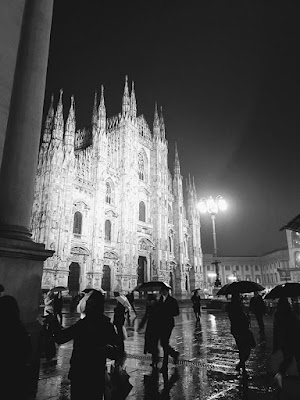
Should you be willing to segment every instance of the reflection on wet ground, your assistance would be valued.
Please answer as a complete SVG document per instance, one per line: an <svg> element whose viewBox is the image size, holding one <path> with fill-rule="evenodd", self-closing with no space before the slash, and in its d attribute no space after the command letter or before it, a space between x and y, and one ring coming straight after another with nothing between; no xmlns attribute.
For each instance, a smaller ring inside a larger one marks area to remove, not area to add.
<svg viewBox="0 0 300 400"><path fill-rule="evenodd" d="M152 371L150 357L143 354L144 336L135 330L143 314L143 309L137 309L138 317L127 323L128 338L125 345L127 356L125 367L130 376L130 381L133 387L127 399L181 399L201 400L248 399L262 399L266 400L276 398L269 378L266 371L266 360L271 351L272 339L272 320L269 316L265 318L266 332L266 337L259 337L256 321L252 321L252 327L257 343L248 362L248 379L238 375L234 368L238 360L238 354L234 340L230 333L230 329L227 317L224 312L203 311L200 323L196 323L193 311L187 307L183 307L180 316L176 318L176 325L173 331L170 344L180 352L179 364L175 368L170 359L169 368L166 374L162 374L156 369ZM65 400L69 399L69 382L67 378L69 366L69 361L72 350L72 342L59 346L57 361L43 362L41 368L38 394L36 398L40 400L53 399ZM65 314L65 325L69 325L75 322L78 317ZM106 314L111 318L113 306L108 306Z"/></svg>

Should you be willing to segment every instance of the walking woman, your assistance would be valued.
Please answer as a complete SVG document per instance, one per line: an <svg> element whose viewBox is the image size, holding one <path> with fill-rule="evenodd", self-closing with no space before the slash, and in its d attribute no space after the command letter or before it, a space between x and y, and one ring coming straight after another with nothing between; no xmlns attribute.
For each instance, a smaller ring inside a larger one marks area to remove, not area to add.
<svg viewBox="0 0 300 400"><path fill-rule="evenodd" d="M102 399L105 386L105 378L106 358L116 359L121 355L117 346L117 337L113 326L110 322L109 318L104 315L104 296L98 290L93 290L85 295L86 301L85 316L69 328L62 329L56 318L50 316L55 339L58 344L65 343L74 339L73 349L70 364L69 378L71 382L71 400L81 400L83 399L96 400Z"/></svg>
<svg viewBox="0 0 300 400"><path fill-rule="evenodd" d="M144 350L144 354L150 353L152 356L152 362L151 366L154 368L157 368L159 351L158 348L158 328L156 312L157 312L157 300L155 294L148 294L145 314L140 323L138 327L138 332L147 324L145 332Z"/></svg>
<svg viewBox="0 0 300 400"><path fill-rule="evenodd" d="M234 336L239 353L239 362L236 366L236 369L239 373L241 369L243 374L243 375L247 376L246 367L246 362L249 358L251 350L251 348L255 346L255 342L252 331L250 329L250 323L249 319L244 310L243 304L239 293L232 294L231 302L227 306L227 311L231 324L231 334Z"/></svg>
<svg viewBox="0 0 300 400"><path fill-rule="evenodd" d="M195 290L193 296L191 297L192 305L193 303L193 308L197 322L198 321L200 320L201 312L201 298L199 294L198 290Z"/></svg>

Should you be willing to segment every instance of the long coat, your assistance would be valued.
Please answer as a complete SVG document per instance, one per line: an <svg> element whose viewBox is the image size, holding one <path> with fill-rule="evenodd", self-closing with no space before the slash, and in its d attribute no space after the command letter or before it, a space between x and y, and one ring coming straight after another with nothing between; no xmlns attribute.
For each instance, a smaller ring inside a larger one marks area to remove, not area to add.
<svg viewBox="0 0 300 400"><path fill-rule="evenodd" d="M157 352L158 328L157 313L157 309L158 303L157 302L153 303L147 303L146 308L145 314L142 319L139 325L139 329L142 329L146 323L144 349L144 354L150 353L153 354Z"/></svg>

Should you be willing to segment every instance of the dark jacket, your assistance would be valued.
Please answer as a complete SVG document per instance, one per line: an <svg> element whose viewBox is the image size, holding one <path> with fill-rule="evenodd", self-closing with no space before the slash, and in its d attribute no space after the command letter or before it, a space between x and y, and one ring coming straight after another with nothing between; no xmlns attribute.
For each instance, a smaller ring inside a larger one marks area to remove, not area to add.
<svg viewBox="0 0 300 400"><path fill-rule="evenodd" d="M255 314L264 314L265 312L265 304L263 298L259 295L251 298L250 303L250 310Z"/></svg>
<svg viewBox="0 0 300 400"><path fill-rule="evenodd" d="M95 316L87 316L83 319L81 319L69 328L55 331L55 341L59 344L74 340L72 356L70 362L71 366L69 376L71 380L77 379L86 380L100 379L104 385L104 377L106 361L106 357L113 358L118 357L117 338L114 328L108 317L102 314ZM109 344L112 348L108 346Z"/></svg>
<svg viewBox="0 0 300 400"><path fill-rule="evenodd" d="M195 312L200 312L201 300L200 296L196 296L195 293L191 298L191 300L193 304L193 308Z"/></svg>
<svg viewBox="0 0 300 400"><path fill-rule="evenodd" d="M179 315L179 310L178 303L176 299L169 295L168 295L165 301L163 301L163 297L160 298L157 307L157 316L158 326L160 331L168 330L168 329L172 330L174 326L174 317Z"/></svg>
<svg viewBox="0 0 300 400"><path fill-rule="evenodd" d="M300 321L292 310L281 313L276 311L274 315L273 328L273 351L280 349L292 352L295 350L300 351L300 345L299 341L300 335Z"/></svg>
<svg viewBox="0 0 300 400"><path fill-rule="evenodd" d="M227 311L231 324L231 332L233 336L247 335L249 331L250 323L249 317L246 314L242 305L230 302L227 306Z"/></svg>

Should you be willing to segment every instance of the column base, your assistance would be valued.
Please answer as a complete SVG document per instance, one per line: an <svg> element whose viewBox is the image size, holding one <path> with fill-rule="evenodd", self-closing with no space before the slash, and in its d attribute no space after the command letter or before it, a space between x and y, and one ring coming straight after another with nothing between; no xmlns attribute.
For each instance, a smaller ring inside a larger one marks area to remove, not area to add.
<svg viewBox="0 0 300 400"><path fill-rule="evenodd" d="M28 241L32 241L32 237L31 239L32 234L31 233L26 227L14 225L2 225L1 223L0 228L0 238L9 238L19 240Z"/></svg>

